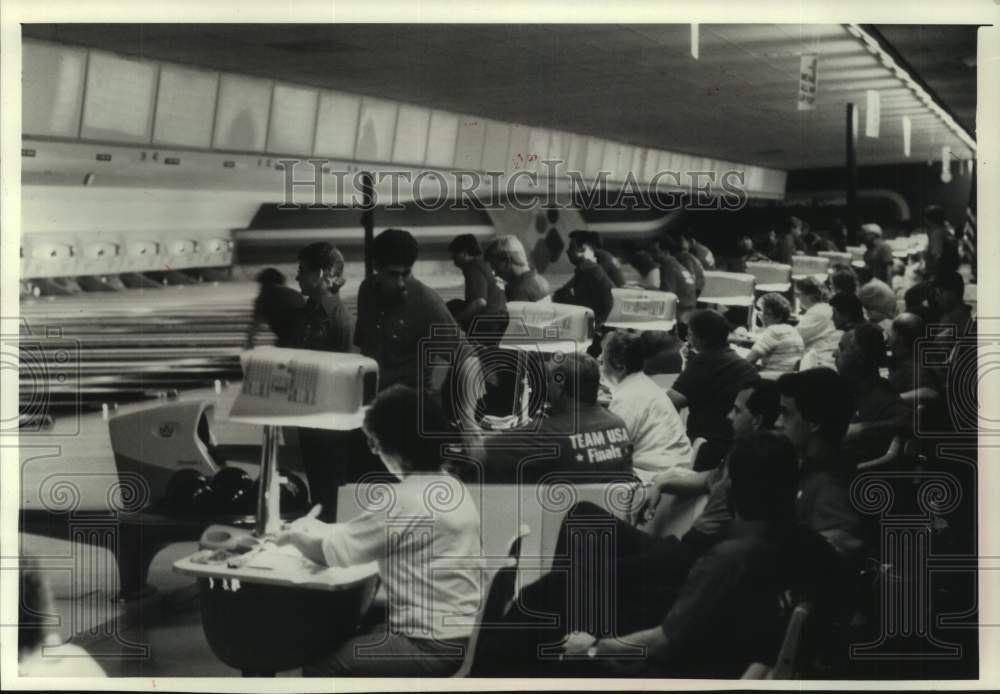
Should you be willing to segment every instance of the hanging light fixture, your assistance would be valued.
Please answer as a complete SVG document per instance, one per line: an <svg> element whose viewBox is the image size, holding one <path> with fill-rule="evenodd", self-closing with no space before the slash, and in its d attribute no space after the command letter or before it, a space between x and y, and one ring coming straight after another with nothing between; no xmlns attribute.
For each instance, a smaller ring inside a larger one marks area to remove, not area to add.
<svg viewBox="0 0 1000 694"><path fill-rule="evenodd" d="M699 32L699 23L691 23L691 54L694 59L699 59L700 48L699 43L700 39Z"/></svg>

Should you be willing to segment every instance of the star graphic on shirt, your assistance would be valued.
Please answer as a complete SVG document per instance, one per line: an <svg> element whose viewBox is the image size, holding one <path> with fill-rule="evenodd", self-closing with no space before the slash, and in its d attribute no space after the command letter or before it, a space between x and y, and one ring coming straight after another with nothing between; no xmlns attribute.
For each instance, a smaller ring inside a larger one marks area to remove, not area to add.
<svg viewBox="0 0 1000 694"><path fill-rule="evenodd" d="M583 462L584 458L585 457L581 454L580 453L576 454L576 460L579 462Z"/></svg>

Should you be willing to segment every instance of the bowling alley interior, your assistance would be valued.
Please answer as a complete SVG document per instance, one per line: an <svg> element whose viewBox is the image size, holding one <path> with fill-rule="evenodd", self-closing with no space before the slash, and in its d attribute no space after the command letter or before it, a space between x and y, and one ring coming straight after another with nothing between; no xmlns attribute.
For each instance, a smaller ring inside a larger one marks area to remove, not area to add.
<svg viewBox="0 0 1000 694"><path fill-rule="evenodd" d="M3 321L5 366L17 358L20 404L14 449L5 448L5 476L19 470L19 549L3 563L19 574L17 633L19 677L458 677L809 680L970 680L979 674L977 527L977 63L982 35L975 24L92 24L22 24L19 318Z"/></svg>

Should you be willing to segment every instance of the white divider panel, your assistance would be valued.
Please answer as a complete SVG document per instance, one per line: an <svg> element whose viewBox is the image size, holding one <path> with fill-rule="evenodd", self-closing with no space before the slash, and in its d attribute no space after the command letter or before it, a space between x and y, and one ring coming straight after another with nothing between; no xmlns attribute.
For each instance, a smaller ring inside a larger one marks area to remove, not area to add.
<svg viewBox="0 0 1000 694"><path fill-rule="evenodd" d="M129 59L96 51L91 51L88 70L81 134L84 138L142 143L150 142L158 64L144 61Z"/></svg>
<svg viewBox="0 0 1000 694"><path fill-rule="evenodd" d="M276 83L273 91L267 148L271 153L309 155L313 148L318 92L314 89L304 88Z"/></svg>
<svg viewBox="0 0 1000 694"><path fill-rule="evenodd" d="M395 138L392 155L392 161L413 164L421 164L424 160L428 139L428 132L431 114L430 109L404 104L399 109L395 133Z"/></svg>
<svg viewBox="0 0 1000 694"><path fill-rule="evenodd" d="M22 65L22 131L26 134L73 138L78 136L85 67L87 58L85 50L27 40L23 42Z"/></svg>
<svg viewBox="0 0 1000 694"><path fill-rule="evenodd" d="M451 167L454 162L456 145L458 136L459 115L436 110L432 112L428 138L427 153L424 163L428 166L445 168Z"/></svg>
<svg viewBox="0 0 1000 694"><path fill-rule="evenodd" d="M486 125L485 120L476 116L464 115L459 118L456 147L453 168L464 170L477 170L481 169L486 132Z"/></svg>
<svg viewBox="0 0 1000 694"><path fill-rule="evenodd" d="M219 73L167 65L163 65L161 69L153 137L153 143L158 144L205 148L212 147L212 121L215 109L219 82Z"/></svg>
<svg viewBox="0 0 1000 694"><path fill-rule="evenodd" d="M486 125L485 141L483 149L482 162L482 169L486 171L502 172L506 171L508 149L510 141L511 129L510 125L504 122L489 120Z"/></svg>
<svg viewBox="0 0 1000 694"><path fill-rule="evenodd" d="M265 148L272 86L270 81L227 74L222 74L213 143L214 148L226 150L263 152Z"/></svg>
<svg viewBox="0 0 1000 694"><path fill-rule="evenodd" d="M396 103L387 100L364 97L362 100L356 148L354 157L361 161L386 162L391 159L397 112L398 108Z"/></svg>
<svg viewBox="0 0 1000 694"><path fill-rule="evenodd" d="M354 95L325 91L320 94L319 112L315 140L314 155L323 157L352 159L354 155L361 102L361 98Z"/></svg>

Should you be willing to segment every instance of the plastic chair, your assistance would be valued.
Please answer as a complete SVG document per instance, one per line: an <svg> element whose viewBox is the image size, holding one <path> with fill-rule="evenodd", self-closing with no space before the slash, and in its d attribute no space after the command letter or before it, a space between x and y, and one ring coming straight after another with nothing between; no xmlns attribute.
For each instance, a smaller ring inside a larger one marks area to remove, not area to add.
<svg viewBox="0 0 1000 694"><path fill-rule="evenodd" d="M755 290L759 293L775 292L783 294L789 290L791 286L792 266L785 264L766 262L747 262L746 271L754 276L756 283Z"/></svg>
<svg viewBox="0 0 1000 694"><path fill-rule="evenodd" d="M741 679L781 680L793 678L798 675L801 669L801 646L805 628L813 611L813 606L811 602L803 602L796 606L791 615L774 667L770 667L761 663L754 663L750 665Z"/></svg>
<svg viewBox="0 0 1000 694"><path fill-rule="evenodd" d="M484 626L488 627L498 624L509 609L515 597L516 579L523 541L531 532L527 525L522 525L510 542L507 557L491 581L486 600L477 618L476 624L467 644L465 656L462 664L452 677L467 677L474 674L483 665L476 660Z"/></svg>
<svg viewBox="0 0 1000 694"><path fill-rule="evenodd" d="M864 256L866 250L865 246L847 246L846 249L849 253L851 257L851 264L855 267L862 267L865 265Z"/></svg>
<svg viewBox="0 0 1000 694"><path fill-rule="evenodd" d="M825 257L800 255L794 255L792 258L792 280L798 280L810 276L816 277L820 281L825 281L830 265L830 259Z"/></svg>
<svg viewBox="0 0 1000 694"><path fill-rule="evenodd" d="M753 326L755 314L755 290L756 280L753 274L714 271L706 271L704 275L705 279L705 286L697 301L707 304L716 304L731 307L748 307L748 330Z"/></svg>

